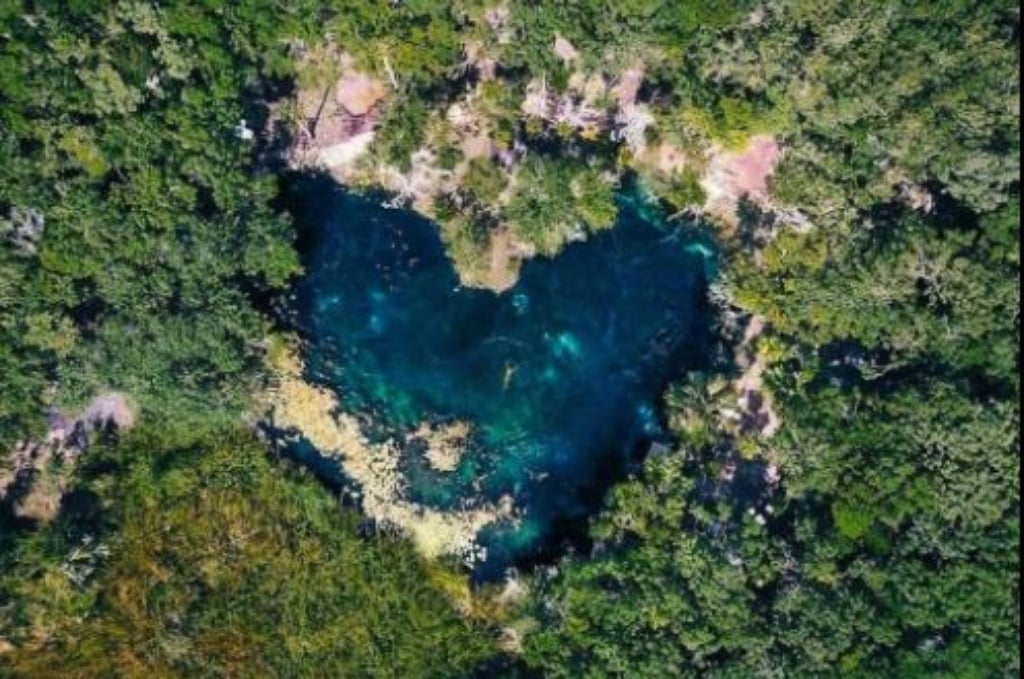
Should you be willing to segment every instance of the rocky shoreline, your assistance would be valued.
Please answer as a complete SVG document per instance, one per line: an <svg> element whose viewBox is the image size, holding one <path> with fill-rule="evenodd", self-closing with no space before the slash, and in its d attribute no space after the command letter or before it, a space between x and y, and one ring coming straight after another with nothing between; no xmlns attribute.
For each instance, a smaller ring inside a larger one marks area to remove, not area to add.
<svg viewBox="0 0 1024 679"><path fill-rule="evenodd" d="M439 223L449 247L449 254L464 285L503 291L515 284L521 263L541 252L526 236L511 205L534 178L528 178L529 158L545 155L539 144L569 144L562 154L575 173L595 168L609 191L633 174L677 210L715 222L726 239L740 226L742 204L753 204L763 213L783 215L779 221L807 227L807 219L772 204L767 183L784 151L777 139L769 135L752 135L738 149L709 141L684 148L670 138L651 139L659 124L642 95L646 76L643 62L634 62L617 73L583 66L572 43L559 35L550 48L572 74L561 89L541 78L527 83L520 100L483 52L468 54L464 70L472 75L463 93L427 111L420 143L405 160L405 169L380 153L381 135L390 135L388 112L402 104L401 75L388 70L388 81L358 68L353 57L342 51L327 58L334 65L330 79L298 90L291 99L276 106L273 116L288 127L291 143L284 155L290 168L324 170L343 186L387 192L391 204L408 207ZM579 142L609 144L618 156L580 154ZM483 171L491 173L499 191L484 195L477 186ZM566 227L566 233L583 238L593 226L584 222ZM575 192L571 185L561 187L567 195ZM569 219L583 220L586 211Z"/></svg>

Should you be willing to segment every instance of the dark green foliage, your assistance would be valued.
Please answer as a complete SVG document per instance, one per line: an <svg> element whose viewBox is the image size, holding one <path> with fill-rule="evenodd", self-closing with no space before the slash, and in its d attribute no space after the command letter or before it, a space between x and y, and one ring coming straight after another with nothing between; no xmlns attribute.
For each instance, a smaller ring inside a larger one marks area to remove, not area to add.
<svg viewBox="0 0 1024 679"><path fill-rule="evenodd" d="M763 97L778 111L791 107L787 158L773 179L772 196L809 214L817 226L804 232L779 227L756 261L736 252L726 271L737 305L770 321L771 367L767 376L784 427L770 442L710 431L706 418L678 417L686 444L675 454L649 461L640 477L617 488L591 530L599 548L596 558L567 560L560 575L544 579L530 616L538 628L527 640L527 659L554 676L1017 676L1019 672L1019 195L1017 12L1008 6L952 3L850 11L844 3L792 3L772 7L713 47L705 63L724 93L737 87L753 102L735 109L741 115ZM742 450L766 450L784 474L781 486L754 498L723 480L722 466ZM911 210L899 192L931 193L931 211ZM694 408L703 396L676 389L670 408Z"/></svg>
<svg viewBox="0 0 1024 679"><path fill-rule="evenodd" d="M92 451L77 492L78 505L68 508L53 528L25 536L2 558L0 632L18 646L0 659L17 676L363 676L368 677L449 676L465 672L495 653L491 634L457 616L443 587L454 578L440 566L425 563L408 543L384 536L359 537L360 516L340 509L336 499L307 477L270 463L262 446L249 434L235 431L187 432L136 432L115 447Z"/></svg>
<svg viewBox="0 0 1024 679"><path fill-rule="evenodd" d="M429 114L429 110L423 101L414 97L403 97L391 103L385 111L380 124L380 131L374 141L376 152L388 163L396 166L405 173L411 168L411 155L419 149L424 140L424 130Z"/></svg>
<svg viewBox="0 0 1024 679"><path fill-rule="evenodd" d="M484 158L476 158L469 162L462 184L462 189L468 193L474 200L485 206L492 206L506 186L507 181L501 169L494 161Z"/></svg>
<svg viewBox="0 0 1024 679"><path fill-rule="evenodd" d="M462 44L459 32L462 27L458 3L415 0L382 4L374 0L357 0L343 3L318 3L321 12L332 15L328 25L338 44L357 56L368 69L389 77L393 74L402 89L423 93L442 85L459 61Z"/></svg>
<svg viewBox="0 0 1024 679"><path fill-rule="evenodd" d="M709 65L723 82L763 96L775 104L793 107L797 132L789 139L791 149L776 181L778 197L800 207L836 217L890 197L895 182L940 183L946 192L979 211L994 209L1006 201L1006 189L1019 180L1019 8L1011 2L967 2L913 3L893 9L878 3L853 13L845 2L792 1L766 11L760 24L748 24L736 32L733 42L717 44Z"/></svg>
<svg viewBox="0 0 1024 679"><path fill-rule="evenodd" d="M669 181L657 184L653 187L657 194L668 206L673 211L683 210L689 207L702 206L706 200L706 194L700 183L700 177L697 171L691 167L687 167L675 174Z"/></svg>
<svg viewBox="0 0 1024 679"><path fill-rule="evenodd" d="M551 49L557 33L566 38L582 51L585 59L593 65L612 48L623 59L654 48L668 62L682 58L702 30L712 31L740 20L749 3L707 3L685 2L666 3L655 0L630 0L626 2L610 3L588 1L575 3L549 1L514 4L513 19L517 37L523 41L509 57L527 63L534 72L554 71L561 66Z"/></svg>
<svg viewBox="0 0 1024 679"><path fill-rule="evenodd" d="M792 403L781 448L787 457L785 489L762 499L775 507L764 528L744 509L750 500L733 497L721 477L720 441L649 462L641 478L618 487L591 532L607 551L595 559L565 563L563 575L542 585L536 617L541 627L528 638L527 658L556 676L721 676L847 674L884 676L1016 676L1019 661L1018 582L1019 502L1019 415L1010 404L982 406L943 386L921 391L911 388L884 398L868 393L844 396L833 390L815 391Z"/></svg>
<svg viewBox="0 0 1024 679"><path fill-rule="evenodd" d="M766 315L779 331L814 347L846 342L851 352L845 358L857 361L864 376L871 379L896 369L939 370L955 375L1001 381L1004 395L1018 383L1015 368L1019 351L1019 208L1015 202L1000 212L980 219L963 210L928 219L915 215L880 216L874 219L873 230L853 239L831 239L819 232L806 235L788 234L776 240L765 252L763 272L740 268L738 275L738 297L746 308Z"/></svg>
<svg viewBox="0 0 1024 679"><path fill-rule="evenodd" d="M287 73L281 35L305 35L310 26L301 6L268 19L265 11L245 5L228 10L202 10L187 2L161 8L126 4L5 17L0 52L0 215L9 220L16 211L36 210L46 225L29 250L6 239L0 246L5 285L15 286L0 304L4 356L21 356L1 377L6 395L0 418L0 446L32 429L30 413L41 414L42 384L58 383L57 401L72 406L102 389L127 389L147 410L179 415L236 412L259 363L259 344L267 327L249 299L253 293L281 286L298 268L287 221L270 210L276 182L254 177L252 144L236 138L234 128L247 114L246 93L258 77ZM29 319L38 330L29 337L22 326Z"/></svg>
<svg viewBox="0 0 1024 679"><path fill-rule="evenodd" d="M514 192L504 213L518 239L535 247L538 253L549 256L556 254L569 240L582 237L589 231L597 231L612 226L617 212L613 197L614 187L602 177L598 170L566 159L557 159L538 155L529 158L516 177Z"/></svg>
<svg viewBox="0 0 1024 679"><path fill-rule="evenodd" d="M648 464L645 479L620 485L611 496L608 508L593 527L593 536L612 553L590 560L566 563L564 575L544 585L540 628L528 638L526 658L546 669L553 676L575 677L622 676L650 677L698 675L724 653L756 655L764 644L760 622L751 610L756 600L755 573L729 566L724 557L730 546L705 534L717 519L705 520L699 531L694 519L701 515L693 500L698 469L684 463L680 454ZM741 543L738 535L731 538L732 546L755 560L767 560L771 556L757 554L758 545ZM757 532L748 516L748 531L754 538Z"/></svg>

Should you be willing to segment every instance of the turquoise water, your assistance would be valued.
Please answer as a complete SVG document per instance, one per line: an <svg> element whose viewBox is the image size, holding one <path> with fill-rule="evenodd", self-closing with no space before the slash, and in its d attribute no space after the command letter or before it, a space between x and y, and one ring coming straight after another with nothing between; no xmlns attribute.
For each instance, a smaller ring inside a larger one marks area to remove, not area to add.
<svg viewBox="0 0 1024 679"><path fill-rule="evenodd" d="M345 408L370 414L380 437L404 433L424 421L469 420L476 428L470 450L454 473L430 470L417 449L403 455L411 496L424 504L449 508L510 493L526 515L516 527L497 526L479 537L489 551L485 571L541 557L564 548L563 541L578 537L609 483L623 475L652 441L665 436L657 415L658 398L666 382L702 365L708 316L705 300L713 250L688 224L664 224L660 213L625 195L616 228L566 248L556 259L528 261L515 288L501 294L462 287L443 251L434 224L410 212L383 208L374 201L322 186L308 190L299 201L307 273L297 288L297 324L307 340L306 362L313 379L336 390Z"/></svg>

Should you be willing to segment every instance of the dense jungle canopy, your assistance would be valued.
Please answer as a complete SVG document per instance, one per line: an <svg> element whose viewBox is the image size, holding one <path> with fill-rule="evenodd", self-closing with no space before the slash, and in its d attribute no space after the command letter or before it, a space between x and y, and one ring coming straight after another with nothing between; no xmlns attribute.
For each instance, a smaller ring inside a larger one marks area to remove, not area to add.
<svg viewBox="0 0 1024 679"><path fill-rule="evenodd" d="M17 677L202 676L544 677L785 676L1013 677L1019 675L1020 343L1020 9L1004 0L935 2L556 0L29 1L0 2L0 675ZM508 289L530 257L559 262L577 242L615 232L623 186L639 186L666 223L685 218L714 242L713 341L703 366L668 385L658 404L665 440L624 468L572 545L497 582L475 583L459 558L430 555L287 455L266 428L270 400L291 384L274 369L297 346L291 305L306 255L294 187L325 170L293 159L304 132L318 153L331 127L321 111L345 77L375 97L344 124L372 129L359 162L346 167L346 183L376 200L393 200L432 219L459 279L468 286ZM768 168L739 189L742 162Z"/></svg>

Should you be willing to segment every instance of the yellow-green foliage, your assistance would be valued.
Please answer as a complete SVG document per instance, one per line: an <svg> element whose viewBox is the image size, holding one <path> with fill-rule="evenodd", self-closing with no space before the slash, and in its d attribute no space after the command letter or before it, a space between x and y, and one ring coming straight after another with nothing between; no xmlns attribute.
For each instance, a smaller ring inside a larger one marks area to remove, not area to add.
<svg viewBox="0 0 1024 679"><path fill-rule="evenodd" d="M70 155L91 178L102 178L109 169L109 165L96 145L88 128L78 127L71 129L59 142L59 147Z"/></svg>
<svg viewBox="0 0 1024 679"><path fill-rule="evenodd" d="M691 126L703 135L732 149L742 148L752 136L759 134L777 134L785 131L790 121L791 112L788 106L781 104L766 105L755 101L727 97L721 99L714 108L696 107L686 109L683 113L683 119Z"/></svg>
<svg viewBox="0 0 1024 679"><path fill-rule="evenodd" d="M687 166L667 177L658 176L653 173L645 178L657 195L672 209L677 211L692 207L699 207L705 203L707 196L700 182L700 175L694 168Z"/></svg>
<svg viewBox="0 0 1024 679"><path fill-rule="evenodd" d="M489 158L475 158L468 163L467 171L463 180L463 189L470 194L479 202L486 206L493 205L507 184L508 179L497 164Z"/></svg>
<svg viewBox="0 0 1024 679"><path fill-rule="evenodd" d="M176 431L173 445L153 433L136 433L96 463L116 471L94 474L82 487L105 505L101 515L116 526L102 531L98 542L110 549L84 587L75 586L61 569L79 540L65 541L82 517L65 516L54 534L37 533L22 539L4 564L0 601L6 601L10 619L0 618L0 633L15 643L15 649L0 657L17 676L41 677L58 676L304 676L371 677L446 676L465 672L494 652L492 635L457 614L454 605L469 609L464 600L449 599L458 577L422 560L407 543L387 537L360 538L358 514L340 509L335 499L314 482L275 467L250 434L232 431L197 438Z"/></svg>
<svg viewBox="0 0 1024 679"><path fill-rule="evenodd" d="M441 234L448 256L462 276L470 280L480 280L486 277L490 264L488 256L490 247L490 238L485 225L470 217L458 215L445 221Z"/></svg>

